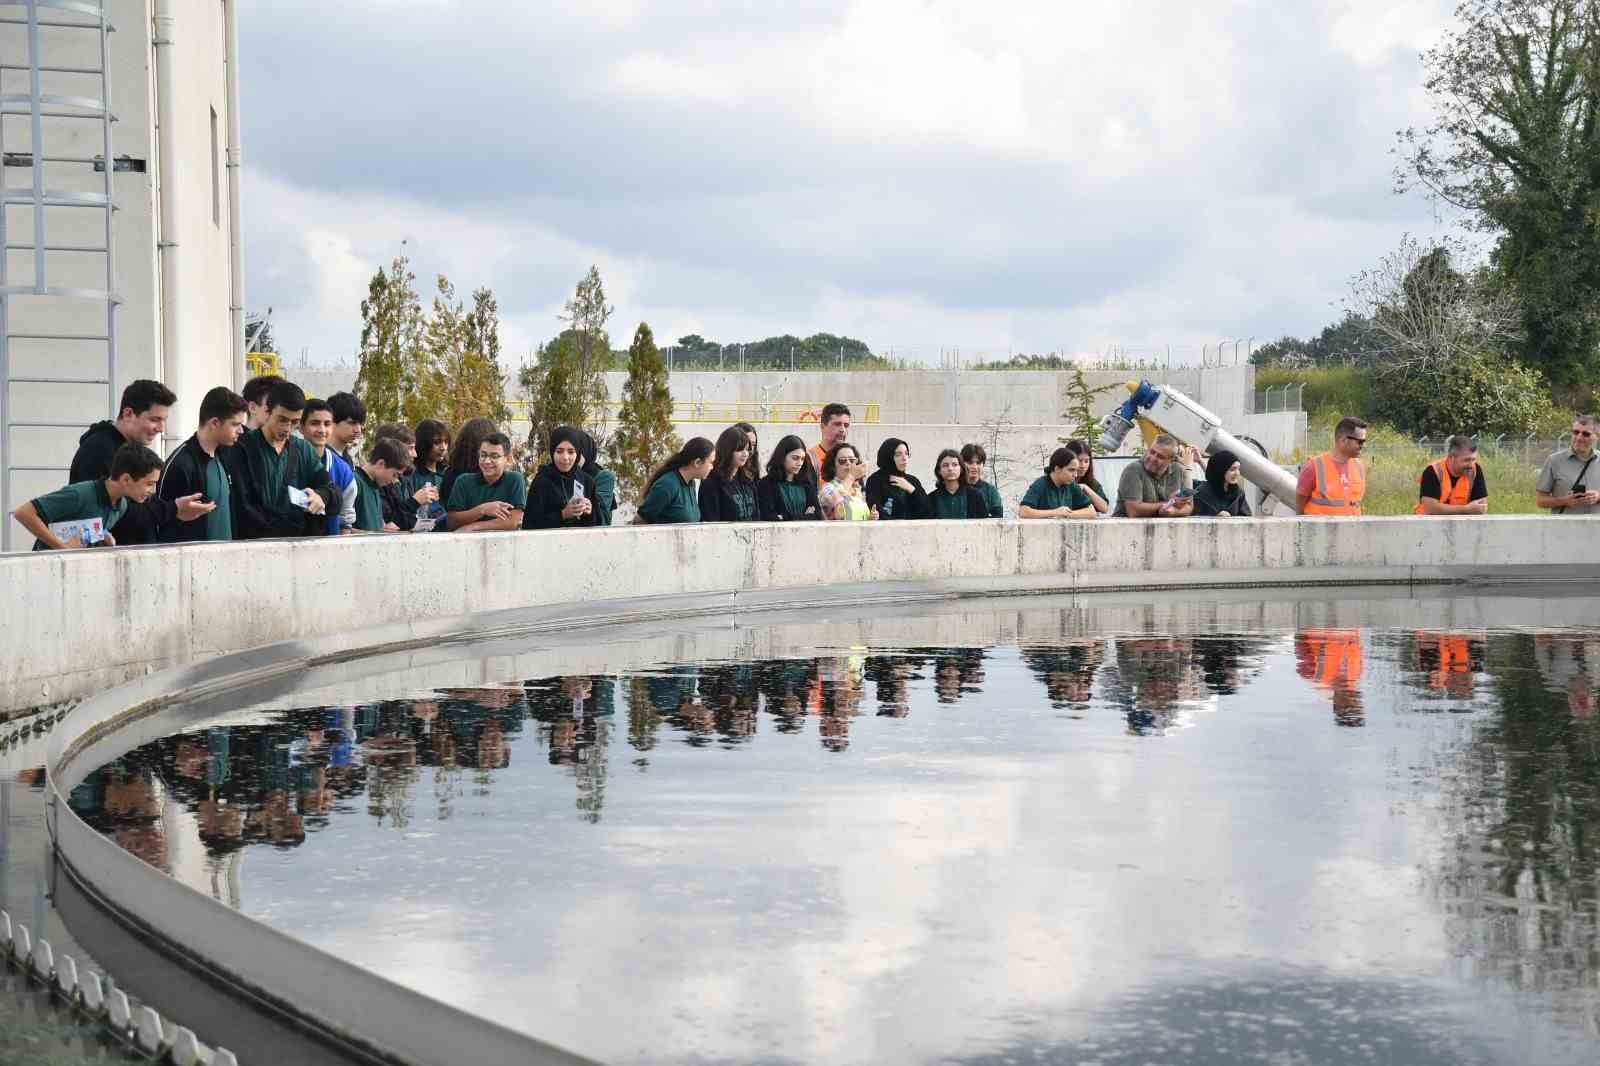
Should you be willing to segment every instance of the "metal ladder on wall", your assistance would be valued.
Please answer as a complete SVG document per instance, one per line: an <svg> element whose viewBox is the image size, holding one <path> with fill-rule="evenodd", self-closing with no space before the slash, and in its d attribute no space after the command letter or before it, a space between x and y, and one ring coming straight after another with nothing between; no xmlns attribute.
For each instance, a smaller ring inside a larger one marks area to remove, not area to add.
<svg viewBox="0 0 1600 1066"><path fill-rule="evenodd" d="M15 33L9 27L22 27L27 62L0 52L0 219L0 407L0 548L11 551L14 525L10 512L22 502L13 498L12 474L33 471L65 474L68 466L16 464L13 431L17 429L82 429L88 422L15 417L12 386L104 386L108 395L106 405L113 419L118 414L118 359L113 177L116 167L110 94L110 24L105 0L0 0L0 32ZM97 325L84 332L14 331L17 299L37 301L96 301L104 304L103 334ZM50 242L46 223L47 209L77 209L103 213L102 243ZM98 36L98 66L46 65L40 42L49 36L91 34ZM105 345L104 376L76 377L55 374L50 350L61 343ZM53 135L88 121L100 126L101 155L49 154ZM81 261L84 256L104 257L104 287L88 288L50 284L65 260ZM46 185L46 167L91 167L103 177L101 192L80 191ZM96 96L45 93L40 86L44 75L65 80L87 79L99 89ZM37 348L44 369L13 376L19 342ZM31 244L12 241L11 211L25 207L32 215ZM14 283L9 273L12 252L29 252L32 263L32 282ZM27 152L13 150L7 145L8 121L23 118L28 125ZM30 184L13 186L2 178L5 172L25 166L32 172ZM26 71L27 92L5 92L7 82Z"/></svg>

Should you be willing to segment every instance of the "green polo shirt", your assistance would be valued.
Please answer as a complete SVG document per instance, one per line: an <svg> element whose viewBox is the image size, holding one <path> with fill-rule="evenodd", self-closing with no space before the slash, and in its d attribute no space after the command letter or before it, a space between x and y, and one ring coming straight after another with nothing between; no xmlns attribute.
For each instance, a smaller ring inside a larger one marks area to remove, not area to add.
<svg viewBox="0 0 1600 1066"><path fill-rule="evenodd" d="M639 513L650 524L699 523L701 519L694 483L687 481L675 470L669 470L654 482L639 508Z"/></svg>
<svg viewBox="0 0 1600 1066"><path fill-rule="evenodd" d="M523 475L519 471L507 470L493 485L487 484L480 473L473 473L460 476L454 482L446 509L451 512L466 511L490 501L500 501L508 503L518 510L525 509L527 493Z"/></svg>
<svg viewBox="0 0 1600 1066"><path fill-rule="evenodd" d="M438 490L442 484L444 476L443 470L433 471L427 471L419 467L414 467L412 473L405 475L400 482L404 493L408 497L414 497L415 493L427 484Z"/></svg>
<svg viewBox="0 0 1600 1066"><path fill-rule="evenodd" d="M362 468L354 467L353 473L359 487L355 499L356 528L365 531L382 531L384 527L381 490Z"/></svg>
<svg viewBox="0 0 1600 1066"><path fill-rule="evenodd" d="M993 482L981 478L977 483L971 486L979 491L991 517L998 517L1003 515L1003 501L998 489Z"/></svg>
<svg viewBox="0 0 1600 1066"><path fill-rule="evenodd" d="M1022 505L1041 511L1064 507L1075 510L1091 507L1092 503L1085 490L1075 482L1063 486L1055 484L1048 475L1042 475L1032 483L1020 501Z"/></svg>
<svg viewBox="0 0 1600 1066"><path fill-rule="evenodd" d="M34 499L32 504L42 521L47 525L59 522L78 521L100 518L104 529L109 530L126 514L128 504L126 498L113 503L106 489L104 480L94 480L74 483ZM36 539L33 550L49 550L44 542Z"/></svg>
<svg viewBox="0 0 1600 1066"><path fill-rule="evenodd" d="M932 517L939 519L965 519L969 518L968 507L968 498L964 482L962 488L953 494L946 492L941 484L927 494L932 507Z"/></svg>
<svg viewBox="0 0 1600 1066"><path fill-rule="evenodd" d="M205 466L205 493L217 506L206 517L206 539L210 541L229 541L233 540L231 493L231 485L226 469L219 455L212 455Z"/></svg>

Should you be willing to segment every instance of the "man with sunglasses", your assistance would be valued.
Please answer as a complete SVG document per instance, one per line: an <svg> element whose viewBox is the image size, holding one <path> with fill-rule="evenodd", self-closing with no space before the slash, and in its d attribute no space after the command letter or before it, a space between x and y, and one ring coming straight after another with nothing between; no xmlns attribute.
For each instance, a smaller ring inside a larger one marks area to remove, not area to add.
<svg viewBox="0 0 1600 1066"><path fill-rule="evenodd" d="M1536 502L1539 507L1550 509L1557 514L1585 515L1600 514L1600 492L1594 487L1600 484L1600 463L1596 463L1596 444L1597 424L1595 415L1581 415L1575 420L1571 433L1571 448L1559 450L1549 457L1541 470L1536 483Z"/></svg>
<svg viewBox="0 0 1600 1066"><path fill-rule="evenodd" d="M1302 467L1297 481L1297 510L1300 515L1359 517L1366 486L1365 468L1360 456L1367 440L1368 424L1360 419L1346 416L1336 425L1334 449L1311 460Z"/></svg>

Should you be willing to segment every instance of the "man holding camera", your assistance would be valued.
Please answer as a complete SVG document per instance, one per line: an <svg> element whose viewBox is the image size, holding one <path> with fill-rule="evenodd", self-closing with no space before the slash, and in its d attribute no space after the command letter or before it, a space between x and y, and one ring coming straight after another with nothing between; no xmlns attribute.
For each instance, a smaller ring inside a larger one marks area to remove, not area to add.
<svg viewBox="0 0 1600 1066"><path fill-rule="evenodd" d="M1536 481L1536 502L1539 507L1550 509L1556 514L1587 515L1600 514L1600 492L1593 487L1600 484L1600 464L1596 464L1596 445L1597 423L1594 415L1581 415L1575 420L1571 433L1571 448L1557 451L1548 458Z"/></svg>

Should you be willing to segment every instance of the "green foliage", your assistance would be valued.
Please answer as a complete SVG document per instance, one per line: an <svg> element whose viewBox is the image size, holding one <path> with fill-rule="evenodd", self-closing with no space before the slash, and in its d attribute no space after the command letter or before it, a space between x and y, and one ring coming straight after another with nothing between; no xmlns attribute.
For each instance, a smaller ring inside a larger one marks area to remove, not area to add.
<svg viewBox="0 0 1600 1066"><path fill-rule="evenodd" d="M1071 376L1063 386L1062 393L1065 409L1061 415L1069 430L1069 436L1062 440L1077 438L1092 442L1099 437L1099 420L1093 413L1094 399L1101 394L1124 389L1124 384L1115 382L1098 387L1090 386L1081 365L1073 365L1070 370Z"/></svg>
<svg viewBox="0 0 1600 1066"><path fill-rule="evenodd" d="M1479 229L1500 235L1493 262L1520 302L1523 337L1517 354L1570 398L1590 396L1600 368L1600 68L1600 21L1591 0L1464 0L1457 9L1459 25L1424 55L1427 89L1433 102L1433 121L1426 129L1403 132L1401 186L1415 182L1464 212Z"/></svg>
<svg viewBox="0 0 1600 1066"><path fill-rule="evenodd" d="M455 427L474 417L488 417L501 424L510 420L498 358L499 344L495 298L489 289L476 290L471 312L456 299L454 287L445 276L439 274L431 316L424 313L406 258L397 256L388 270L380 269L370 282L368 299L362 302L363 329L356 390L367 405L369 423L399 422L412 425L425 418L440 418Z"/></svg>
<svg viewBox="0 0 1600 1066"><path fill-rule="evenodd" d="M1324 328L1317 337L1307 340L1286 336L1255 349L1250 361L1258 367L1286 366L1293 367L1312 367L1372 365L1384 344L1375 332L1371 320L1349 311L1341 320Z"/></svg>
<svg viewBox="0 0 1600 1066"><path fill-rule="evenodd" d="M1309 425L1330 427L1347 414L1362 416L1373 411L1373 371L1363 367L1335 364L1296 368L1280 365L1258 368L1255 375L1256 390L1303 384L1302 405L1307 412Z"/></svg>
<svg viewBox="0 0 1600 1066"><path fill-rule="evenodd" d="M369 295L360 305L363 322L356 390L366 404L369 420L373 425L389 422L414 422L413 415L431 417L426 396L432 382L425 342L426 323L422 306L414 287L415 277L405 256L396 256L388 270L380 268L369 282Z"/></svg>
<svg viewBox="0 0 1600 1066"><path fill-rule="evenodd" d="M1511 358L1492 354L1457 358L1441 371L1431 372L1412 367L1378 371L1375 380L1373 413L1406 433L1432 437L1464 432L1481 435L1528 434L1559 423L1560 417L1549 398L1549 388L1538 372Z"/></svg>
<svg viewBox="0 0 1600 1066"><path fill-rule="evenodd" d="M819 333L807 338L790 335L776 336L753 342L719 344L696 334L680 337L672 350L673 368L679 370L738 370L740 366L740 349L743 348L744 369L752 370L838 370L842 351L845 370L876 370L899 369L899 363L873 354L866 343L852 338L825 333Z"/></svg>
<svg viewBox="0 0 1600 1066"><path fill-rule="evenodd" d="M677 451L682 443L674 430L671 398L666 367L647 324L641 323L637 329L629 352L627 381L624 386L617 428L607 447L607 464L617 476L619 500L635 499L640 494L654 469Z"/></svg>
<svg viewBox="0 0 1600 1066"><path fill-rule="evenodd" d="M545 454L550 431L562 424L586 429L601 448L606 444L605 424L608 395L603 376L611 364L612 354L606 324L614 308L608 304L597 268L593 266L578 283L560 318L569 326L557 337L540 348L533 364L522 367L518 380L529 405L530 430L525 457L534 464Z"/></svg>

